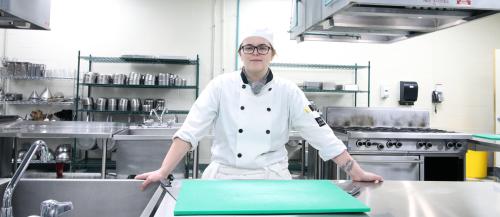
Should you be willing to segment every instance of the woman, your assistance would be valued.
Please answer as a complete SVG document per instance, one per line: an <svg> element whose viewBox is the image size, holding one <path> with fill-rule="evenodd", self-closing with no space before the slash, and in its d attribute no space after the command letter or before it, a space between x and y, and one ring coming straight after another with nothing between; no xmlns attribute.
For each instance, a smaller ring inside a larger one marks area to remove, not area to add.
<svg viewBox="0 0 500 217"><path fill-rule="evenodd" d="M194 150L202 137L208 134L209 130L213 127L214 140L211 151L213 160L203 173L202 178L207 179L292 179L288 169L288 162L285 144L288 140L290 128L297 130L313 147L319 150L320 157L325 160L331 159L356 181L382 181L382 177L372 173L364 171L352 158L346 150L345 146L333 133L326 123L312 107L302 91L294 83L275 77L269 67L271 61L276 53L272 45L272 33L266 30L258 30L243 38L238 51L244 66L241 71L220 75L210 82L192 107L183 125L173 136L173 142L162 164L160 169L139 175L135 178L145 180L141 188L145 188L150 183L159 181L171 173L174 168L189 150Z"/></svg>

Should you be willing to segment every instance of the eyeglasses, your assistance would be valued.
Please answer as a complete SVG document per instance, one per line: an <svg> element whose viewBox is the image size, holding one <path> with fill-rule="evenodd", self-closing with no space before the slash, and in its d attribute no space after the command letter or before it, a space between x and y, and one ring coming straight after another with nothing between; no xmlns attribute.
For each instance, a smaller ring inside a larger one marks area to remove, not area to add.
<svg viewBox="0 0 500 217"><path fill-rule="evenodd" d="M257 49L257 53L263 55L268 54L268 52L272 48L266 45L252 46L254 45L243 45L245 46L241 46L240 49L241 50L246 54L253 54Z"/></svg>

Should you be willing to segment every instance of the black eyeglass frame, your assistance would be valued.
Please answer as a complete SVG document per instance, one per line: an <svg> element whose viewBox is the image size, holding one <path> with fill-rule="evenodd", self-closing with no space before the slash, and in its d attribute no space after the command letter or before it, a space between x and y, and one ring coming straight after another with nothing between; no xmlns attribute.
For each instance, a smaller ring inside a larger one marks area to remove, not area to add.
<svg viewBox="0 0 500 217"><path fill-rule="evenodd" d="M263 44L256 46L248 44L246 45L241 45L238 51L242 51L245 54L254 54L257 49L257 53L261 55L265 55L269 53L269 51L273 49L273 48L274 47ZM252 51L250 52L246 52L244 47L251 47L252 49ZM266 49L265 51L259 49Z"/></svg>

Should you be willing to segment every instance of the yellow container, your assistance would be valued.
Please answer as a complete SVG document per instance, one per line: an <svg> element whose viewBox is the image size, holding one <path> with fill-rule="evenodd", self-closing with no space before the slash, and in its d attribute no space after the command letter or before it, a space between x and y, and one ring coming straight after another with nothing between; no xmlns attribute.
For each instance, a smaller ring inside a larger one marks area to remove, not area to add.
<svg viewBox="0 0 500 217"><path fill-rule="evenodd" d="M485 178L487 175L488 152L484 151L478 151L468 150L466 154L466 177L469 178Z"/></svg>

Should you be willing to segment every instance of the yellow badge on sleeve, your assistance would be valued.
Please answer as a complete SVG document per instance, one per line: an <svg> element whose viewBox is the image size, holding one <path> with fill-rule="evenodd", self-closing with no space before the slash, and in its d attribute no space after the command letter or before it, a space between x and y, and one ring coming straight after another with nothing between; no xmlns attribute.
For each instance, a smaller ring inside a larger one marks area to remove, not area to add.
<svg viewBox="0 0 500 217"><path fill-rule="evenodd" d="M310 110L309 106L305 106L304 109L304 110L306 113L310 113L311 112L311 108Z"/></svg>

